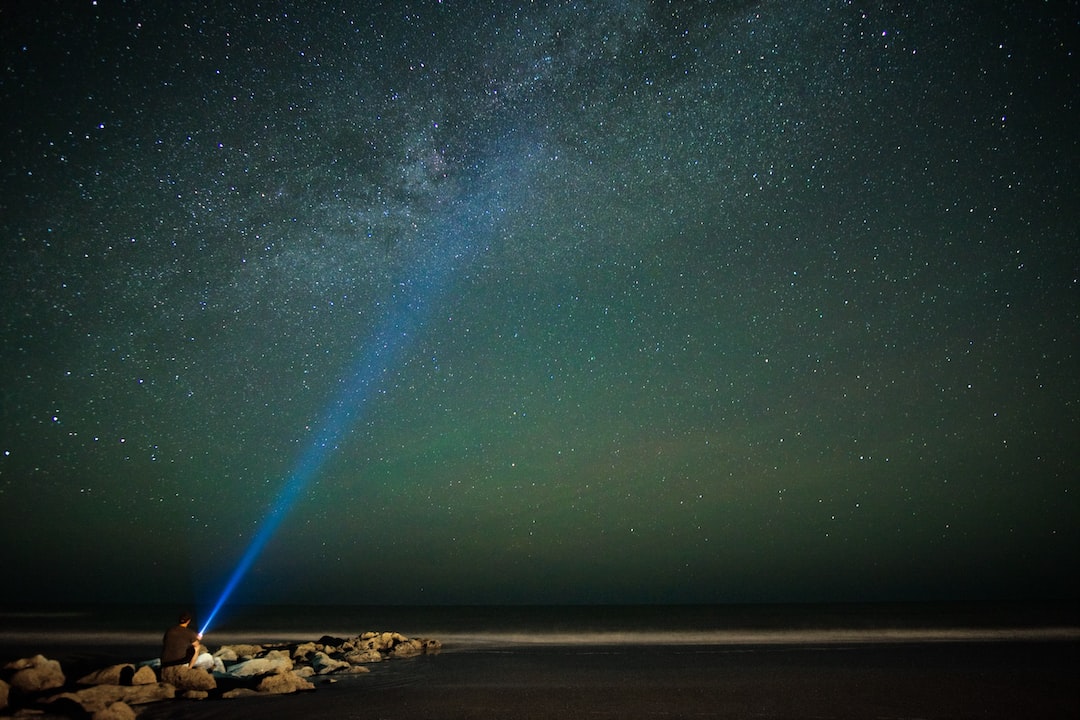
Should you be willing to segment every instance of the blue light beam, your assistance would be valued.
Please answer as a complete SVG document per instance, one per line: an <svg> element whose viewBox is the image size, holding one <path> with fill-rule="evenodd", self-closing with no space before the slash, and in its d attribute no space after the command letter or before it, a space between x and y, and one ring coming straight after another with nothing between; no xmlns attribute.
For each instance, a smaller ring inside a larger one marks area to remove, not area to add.
<svg viewBox="0 0 1080 720"><path fill-rule="evenodd" d="M364 345L353 371L343 378L341 390L325 412L314 440L300 458L255 535L227 581L200 630L200 634L205 633L303 493L309 486L367 404L383 376L390 371L430 315L433 302L448 285L450 278L489 242L499 218L505 214L507 197L513 189L522 187L521 178L524 168L537 158L529 151L510 154L516 161L513 166L499 166L494 172L480 173L480 186L489 190L474 195L472 201L462 202L457 212L444 217L443 229L428 247L427 257L415 260L412 281L398 283L388 303L387 311L370 340Z"/></svg>

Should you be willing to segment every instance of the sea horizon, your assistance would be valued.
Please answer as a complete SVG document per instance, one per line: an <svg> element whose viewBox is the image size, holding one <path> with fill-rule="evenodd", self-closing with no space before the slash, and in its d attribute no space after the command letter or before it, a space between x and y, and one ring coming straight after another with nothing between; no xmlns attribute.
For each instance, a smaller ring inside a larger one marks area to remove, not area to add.
<svg viewBox="0 0 1080 720"><path fill-rule="evenodd" d="M205 633L208 647L239 643L284 644L314 640L324 636L349 637L370 631L389 631L438 640L447 652L520 645L770 645L1029 641L1027 642L1080 641L1080 615L1076 601L908 602L599 605L400 605L240 604L225 608ZM180 609L178 605L153 603L68 603L0 604L0 651L56 648L125 647L150 649L155 646Z"/></svg>

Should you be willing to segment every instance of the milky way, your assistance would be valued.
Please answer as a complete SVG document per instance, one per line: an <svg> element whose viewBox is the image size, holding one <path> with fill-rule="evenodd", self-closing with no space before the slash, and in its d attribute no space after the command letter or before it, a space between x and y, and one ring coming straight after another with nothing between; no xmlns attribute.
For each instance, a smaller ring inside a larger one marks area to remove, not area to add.
<svg viewBox="0 0 1080 720"><path fill-rule="evenodd" d="M887 3L450 2L352 3L126 4L98 0L54 10L2 8L0 195L3 391L0 442L0 538L25 550L6 562L18 596L44 597L76 587L84 600L211 600L312 448L327 449L237 593L239 600L402 603L699 602L1076 596L1080 416L1075 18L1052 2L1010 13L967 2L923 11Z"/></svg>

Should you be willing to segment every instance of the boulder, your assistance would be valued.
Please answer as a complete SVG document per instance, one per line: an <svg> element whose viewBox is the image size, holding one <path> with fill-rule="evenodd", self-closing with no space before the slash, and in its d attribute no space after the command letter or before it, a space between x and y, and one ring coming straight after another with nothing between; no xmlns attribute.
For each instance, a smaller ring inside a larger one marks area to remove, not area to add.
<svg viewBox="0 0 1080 720"><path fill-rule="evenodd" d="M101 685L105 684L114 685L130 685L135 672L134 664L117 664L96 671L84 676L76 682L80 685Z"/></svg>
<svg viewBox="0 0 1080 720"><path fill-rule="evenodd" d="M367 632L360 636L357 644L358 648L380 651L380 652L387 651L392 647L394 641L393 639L394 633L386 632L381 633Z"/></svg>
<svg viewBox="0 0 1080 720"><path fill-rule="evenodd" d="M182 693L189 690L210 690L216 688L216 680L207 671L200 668L191 668L186 665L164 667L162 671L162 681L175 687L177 691Z"/></svg>
<svg viewBox="0 0 1080 720"><path fill-rule="evenodd" d="M237 645L225 646L221 647L214 655L216 657L221 657L224 662L230 662L246 658L247 659L258 657L264 653L264 649L262 645L238 644Z"/></svg>
<svg viewBox="0 0 1080 720"><path fill-rule="evenodd" d="M152 668L148 666L142 666L137 669L131 679L131 685L147 685L156 684L158 680Z"/></svg>
<svg viewBox="0 0 1080 720"><path fill-rule="evenodd" d="M20 692L31 693L58 688L64 686L66 680L59 662L50 660L39 654L31 658L20 659L8 664L5 668L16 671L10 679L10 686Z"/></svg>
<svg viewBox="0 0 1080 720"><path fill-rule="evenodd" d="M391 651L392 657L411 657L419 655L423 653L423 643L419 640L405 640L396 643Z"/></svg>
<svg viewBox="0 0 1080 720"><path fill-rule="evenodd" d="M233 647L229 646L223 646L213 654L214 659L219 659L226 663L234 663L238 661L239 657Z"/></svg>
<svg viewBox="0 0 1080 720"><path fill-rule="evenodd" d="M269 652L264 657L254 658L225 668L229 674L239 677L257 677L263 675L282 673L293 670L293 662L286 651L275 650Z"/></svg>
<svg viewBox="0 0 1080 720"><path fill-rule="evenodd" d="M368 649L366 650L357 650L345 655L344 659L350 663L355 665L378 662L384 659L382 654L378 651L374 649Z"/></svg>
<svg viewBox="0 0 1080 720"><path fill-rule="evenodd" d="M314 685L309 681L290 671L264 677L255 688L259 693L278 694L289 694L301 691L314 690Z"/></svg>
<svg viewBox="0 0 1080 720"><path fill-rule="evenodd" d="M135 720L136 714L134 710L126 703L122 701L117 701L103 709L93 713L91 720Z"/></svg>
<svg viewBox="0 0 1080 720"><path fill-rule="evenodd" d="M175 688L167 683L156 683L152 685L132 686L106 685L99 685L72 692L65 692L49 698L46 702L53 703L68 701L75 703L87 713L94 713L101 711L118 702L133 705L145 704L175 698Z"/></svg>
<svg viewBox="0 0 1080 720"><path fill-rule="evenodd" d="M4 716L29 712L104 720L130 720L138 714L131 708L147 703L179 697L194 699L206 698L217 685L214 675L202 667L172 666L160 669L161 683L154 672L161 666L157 659L137 666L130 663L115 664L85 675L78 680L79 689L67 684L59 662L37 655L9 663L0 686L0 713ZM367 673L367 664L385 660L438 652L442 645L436 641L422 638L411 639L397 632L368 632L347 639L325 636L318 641L289 646L284 644L224 646L213 655L215 672L221 677L227 672L237 679L251 679L258 682L256 691L247 683L221 695L226 698L265 694L285 694L315 690L315 677L323 684L334 683L334 674ZM9 707L13 697L17 701L15 707ZM223 661L231 662L227 670ZM48 710L39 710L46 703Z"/></svg>
<svg viewBox="0 0 1080 720"><path fill-rule="evenodd" d="M332 658L324 652L316 652L311 661L311 666L318 675L325 675L340 670L346 669L350 667L349 661L337 660Z"/></svg>
<svg viewBox="0 0 1080 720"><path fill-rule="evenodd" d="M308 642L297 646L293 651L292 656L294 660L305 660L319 649L315 642Z"/></svg>

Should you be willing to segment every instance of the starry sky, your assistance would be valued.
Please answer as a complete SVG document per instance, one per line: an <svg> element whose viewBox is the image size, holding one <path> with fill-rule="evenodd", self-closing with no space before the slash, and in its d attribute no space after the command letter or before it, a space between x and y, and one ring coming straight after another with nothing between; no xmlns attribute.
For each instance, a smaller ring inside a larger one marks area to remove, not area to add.
<svg viewBox="0 0 1080 720"><path fill-rule="evenodd" d="M113 602L212 600L269 516L276 526L234 593L237 603L641 603L1056 598L1080 596L1080 171L1077 126L1077 15L1071 2L715 1L120 2L82 0L63 4L0 2L0 299L0 527L8 596Z"/></svg>

